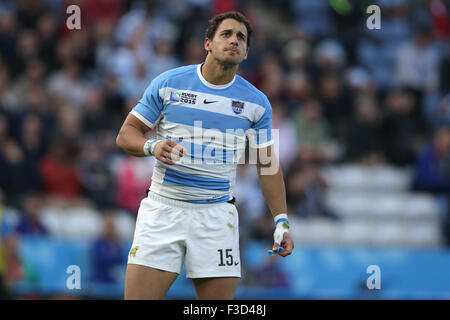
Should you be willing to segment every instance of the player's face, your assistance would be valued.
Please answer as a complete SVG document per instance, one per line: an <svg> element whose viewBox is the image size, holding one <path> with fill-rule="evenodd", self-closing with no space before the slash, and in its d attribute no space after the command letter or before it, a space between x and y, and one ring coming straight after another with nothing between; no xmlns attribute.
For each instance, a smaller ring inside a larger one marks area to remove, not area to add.
<svg viewBox="0 0 450 320"><path fill-rule="evenodd" d="M205 39L205 49L211 53L217 60L225 65L232 66L240 64L243 60L247 58L248 51L247 44L247 30L244 24L231 18L223 20L217 29L213 39Z"/></svg>

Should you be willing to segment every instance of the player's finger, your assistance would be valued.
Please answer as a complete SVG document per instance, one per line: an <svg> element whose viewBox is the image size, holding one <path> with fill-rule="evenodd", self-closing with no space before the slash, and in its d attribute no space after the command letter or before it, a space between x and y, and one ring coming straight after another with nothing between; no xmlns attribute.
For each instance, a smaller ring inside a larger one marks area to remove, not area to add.
<svg viewBox="0 0 450 320"><path fill-rule="evenodd" d="M282 251L283 250L283 246L282 248L279 243L274 243L273 248L272 246L272 250L268 250L267 253L269 255L274 255Z"/></svg>
<svg viewBox="0 0 450 320"><path fill-rule="evenodd" d="M174 147L179 144L175 141L168 139L166 139L165 142L166 146L170 146L168 147L172 148Z"/></svg>
<svg viewBox="0 0 450 320"><path fill-rule="evenodd" d="M165 142L162 146L162 150L166 152L169 152L169 154L172 150L172 146L169 145L168 142Z"/></svg>
<svg viewBox="0 0 450 320"><path fill-rule="evenodd" d="M161 154L163 157L170 161L177 160L178 156L175 154L171 152L163 151Z"/></svg>
<svg viewBox="0 0 450 320"><path fill-rule="evenodd" d="M282 242L283 251L279 254L284 257L289 255L291 254L294 247L292 239L288 236L289 237L285 237L285 238Z"/></svg>
<svg viewBox="0 0 450 320"><path fill-rule="evenodd" d="M180 150L182 155L184 156L184 155L188 153L187 149L180 145L181 150Z"/></svg>
<svg viewBox="0 0 450 320"><path fill-rule="evenodd" d="M170 153L176 154L177 156L182 157L186 151L186 149L184 148L178 143L174 141L168 140L166 140L166 143L162 146L162 150L167 152Z"/></svg>
<svg viewBox="0 0 450 320"><path fill-rule="evenodd" d="M172 161L165 158L164 158L160 159L160 160L165 163L171 165L172 165L176 164Z"/></svg>
<svg viewBox="0 0 450 320"><path fill-rule="evenodd" d="M279 253L280 256L285 257L291 254L292 253L292 249L282 248L284 249L280 252Z"/></svg>
<svg viewBox="0 0 450 320"><path fill-rule="evenodd" d="M181 158L184 154L184 148L179 144L176 145L176 146L172 148L171 153L173 155L174 155L179 158L180 156Z"/></svg>
<svg viewBox="0 0 450 320"><path fill-rule="evenodd" d="M276 242L274 242L274 244L272 248L273 251L277 251L280 246L280 244Z"/></svg>
<svg viewBox="0 0 450 320"><path fill-rule="evenodd" d="M267 253L269 255L275 255L280 253L283 249L281 246L279 247L275 250L268 250Z"/></svg>
<svg viewBox="0 0 450 320"><path fill-rule="evenodd" d="M175 162L171 161L170 154L167 152L163 152L156 158L159 160L163 162L164 163L171 165L175 164L173 163Z"/></svg>

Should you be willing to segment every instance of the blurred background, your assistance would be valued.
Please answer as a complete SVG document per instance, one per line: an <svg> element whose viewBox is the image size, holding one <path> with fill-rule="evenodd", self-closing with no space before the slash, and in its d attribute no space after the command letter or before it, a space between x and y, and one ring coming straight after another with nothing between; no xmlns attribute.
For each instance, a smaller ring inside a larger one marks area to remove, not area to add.
<svg viewBox="0 0 450 320"><path fill-rule="evenodd" d="M279 155L285 178L294 249L293 254L285 259L265 255L273 240L273 221L260 192L254 165L239 165L235 192L240 218L242 273L236 299L450 299L450 291L450 59L450 2L443 0L266 0L182 0L146 1L116 0L1 0L0 5L0 299L97 298L122 299L127 256L131 245L138 206L151 182L153 158L135 158L120 151L114 141L121 124L153 78L165 70L183 65L201 63L205 57L203 42L207 20L217 13L238 9L250 19L255 30L248 58L239 68L239 73L267 95L273 106L273 128L279 130ZM183 271L169 292L167 299L195 299L195 290ZM81 8L81 30L68 30L66 8L73 3ZM366 8L374 3L381 8L381 29L368 29ZM381 289L367 289L371 265L379 266ZM72 265L80 267L80 289L67 287Z"/></svg>

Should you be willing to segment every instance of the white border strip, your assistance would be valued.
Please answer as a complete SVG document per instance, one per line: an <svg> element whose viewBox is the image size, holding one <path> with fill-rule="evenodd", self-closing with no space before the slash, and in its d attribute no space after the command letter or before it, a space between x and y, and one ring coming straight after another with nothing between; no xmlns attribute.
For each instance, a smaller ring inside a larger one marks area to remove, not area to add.
<svg viewBox="0 0 450 320"><path fill-rule="evenodd" d="M154 126L154 124L153 124L144 117L141 114L134 110L131 110L130 113L131 114L133 115L140 120L146 125L150 128L152 129Z"/></svg>
<svg viewBox="0 0 450 320"><path fill-rule="evenodd" d="M203 64L198 64L197 69L197 74L202 83L208 87L214 89L225 89L229 87L234 83L236 76L236 75L234 76L232 81L226 84L222 85L215 85L208 82L203 76L201 72L201 65Z"/></svg>

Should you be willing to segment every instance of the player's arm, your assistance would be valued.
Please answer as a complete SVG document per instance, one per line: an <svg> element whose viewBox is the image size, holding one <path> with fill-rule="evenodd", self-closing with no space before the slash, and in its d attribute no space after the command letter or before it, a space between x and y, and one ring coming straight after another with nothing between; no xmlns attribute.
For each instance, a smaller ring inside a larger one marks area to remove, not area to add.
<svg viewBox="0 0 450 320"><path fill-rule="evenodd" d="M170 165L175 164L171 160L177 157L182 157L186 151L177 142L167 139L163 140L151 139L146 139L145 134L151 130L148 126L132 114L130 113L125 120L117 135L116 142L117 146L128 154L138 157L153 155L159 160Z"/></svg>
<svg viewBox="0 0 450 320"><path fill-rule="evenodd" d="M274 245L272 249L275 253L280 246L284 249L278 254L284 257L291 254L294 247L293 241L288 232L289 228L287 213L286 194L284 181L282 171L277 158L273 150L273 145L266 147L252 150L251 152L255 152L257 161L256 165L261 191L274 219L275 224L276 224L274 236Z"/></svg>

